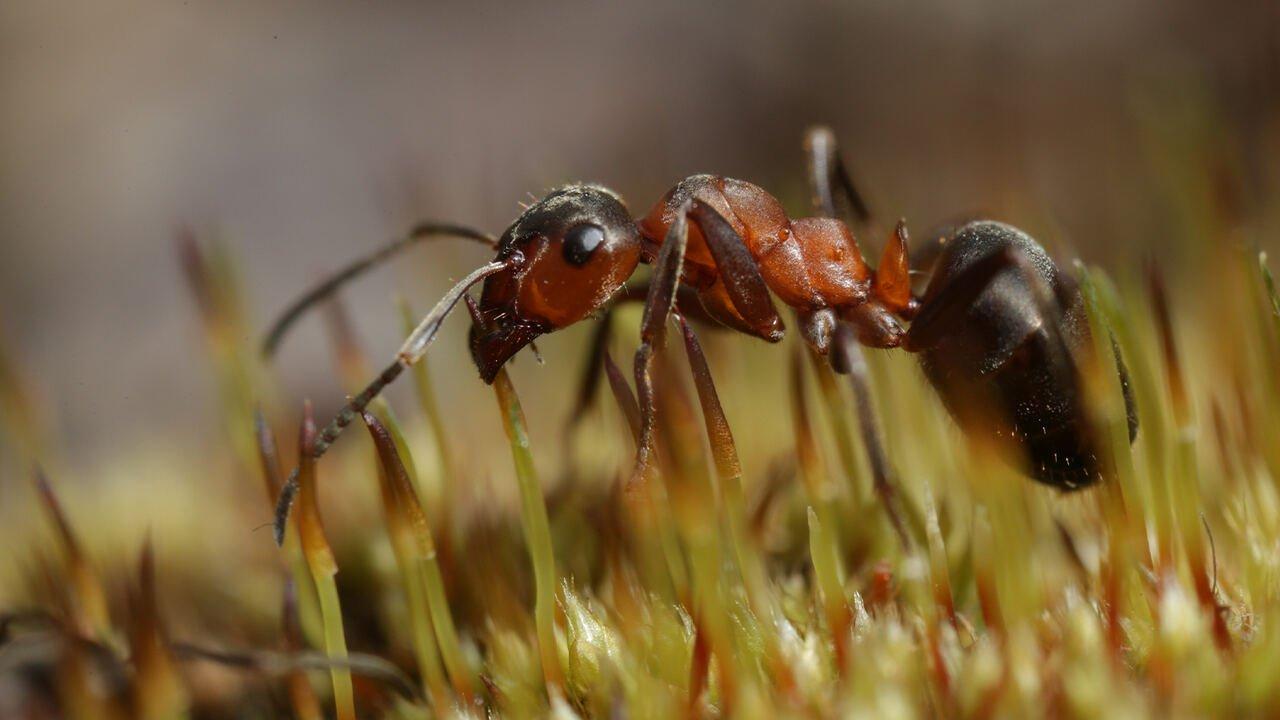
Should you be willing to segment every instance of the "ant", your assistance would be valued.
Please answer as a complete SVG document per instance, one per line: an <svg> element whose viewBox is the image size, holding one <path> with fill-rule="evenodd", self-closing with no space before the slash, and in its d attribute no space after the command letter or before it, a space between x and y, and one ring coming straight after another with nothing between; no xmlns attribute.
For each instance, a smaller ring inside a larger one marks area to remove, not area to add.
<svg viewBox="0 0 1280 720"><path fill-rule="evenodd" d="M526 209L498 239L462 226L429 223L330 277L292 305L269 332L264 352L270 356L288 328L306 309L370 267L422 239L454 235L495 246L497 255L453 286L408 337L392 362L322 430L309 453L321 457L348 424L389 384L423 356L447 316L472 286L483 281L479 304L467 297L474 321L469 340L471 355L486 384L512 356L542 335L570 326L606 307L642 262L655 266L645 297L634 367L641 422L633 480L641 478L652 459L656 431L653 368L669 319L684 309L775 344L785 333L772 296L795 310L801 336L814 352L827 355L836 372L850 373L865 387L865 364L858 345L919 353L926 376L967 433L994 442L1035 480L1067 491L1091 485L1101 476L1096 437L1088 420L1077 357L1092 350L1092 342L1080 290L1034 239L1009 225L983 219L949 230L931 247L933 271L923 295L913 293L904 221L899 221L874 271L868 266L847 224L836 217L838 201L864 226L871 217L841 158L831 130L812 127L804 139L817 217L792 219L770 193L748 182L714 175L693 175L676 184L645 217L635 220L615 192L591 183L559 188ZM1113 341L1126 407L1130 442L1136 436L1137 418L1126 371ZM278 499L275 532L279 543L296 486L296 469Z"/></svg>

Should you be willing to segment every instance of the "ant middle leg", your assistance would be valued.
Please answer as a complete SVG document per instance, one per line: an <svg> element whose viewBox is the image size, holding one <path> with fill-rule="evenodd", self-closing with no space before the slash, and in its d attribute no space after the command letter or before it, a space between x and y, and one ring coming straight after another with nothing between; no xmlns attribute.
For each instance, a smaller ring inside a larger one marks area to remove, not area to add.
<svg viewBox="0 0 1280 720"><path fill-rule="evenodd" d="M757 261L751 253L743 239L728 221L709 205L695 199L688 210L688 217L696 223L715 261L717 273L733 308L746 327L738 328L771 342L778 342L782 338L784 326L773 304L772 298Z"/></svg>

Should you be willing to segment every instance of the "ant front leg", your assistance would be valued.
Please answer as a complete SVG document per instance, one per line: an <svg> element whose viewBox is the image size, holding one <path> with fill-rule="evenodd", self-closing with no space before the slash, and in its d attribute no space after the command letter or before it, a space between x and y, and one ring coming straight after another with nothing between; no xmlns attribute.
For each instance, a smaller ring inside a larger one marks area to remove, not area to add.
<svg viewBox="0 0 1280 720"><path fill-rule="evenodd" d="M654 357L665 341L667 323L674 307L688 242L688 222L692 219L697 224L717 265L717 270L735 308L744 320L762 337L771 341L781 340L783 324L775 309L767 286L744 241L727 221L708 205L700 200L694 200L680 211L670 226L659 251L645 304L641 325L641 342L635 356L635 379L641 415L641 429L636 464L630 481L633 486L644 478L653 454L656 429L656 401L653 384Z"/></svg>
<svg viewBox="0 0 1280 720"><path fill-rule="evenodd" d="M669 228L658 255L643 312L640 331L640 345L635 353L634 366L636 386L641 415L641 425L635 466L629 484L634 487L645 478L655 441L656 402L652 379L655 353L665 342L667 320L673 307L683 265L688 239L686 209L679 213Z"/></svg>
<svg viewBox="0 0 1280 720"><path fill-rule="evenodd" d="M621 304L643 302L647 299L650 286L648 282L624 288L603 311L597 320L588 345L587 355L579 381L574 404L564 429L567 438L583 422L594 402L600 386L600 380L605 371L605 360L613 334L613 313ZM681 284L677 289L675 308L681 316L714 326L716 322L703 308L694 290Z"/></svg>

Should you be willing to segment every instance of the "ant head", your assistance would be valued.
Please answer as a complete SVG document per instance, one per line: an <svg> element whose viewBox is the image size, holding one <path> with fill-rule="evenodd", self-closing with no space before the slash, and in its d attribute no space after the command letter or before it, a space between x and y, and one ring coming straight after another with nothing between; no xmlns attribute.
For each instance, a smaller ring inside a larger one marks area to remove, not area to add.
<svg viewBox="0 0 1280 720"><path fill-rule="evenodd" d="M497 261L507 263L507 268L486 278L477 311L477 322L471 332L471 353L483 379L490 383L504 363L538 336L567 326L598 310L629 278L640 261L641 241L638 229L620 199L608 189L592 185L576 185L558 189L526 210L499 240Z"/></svg>

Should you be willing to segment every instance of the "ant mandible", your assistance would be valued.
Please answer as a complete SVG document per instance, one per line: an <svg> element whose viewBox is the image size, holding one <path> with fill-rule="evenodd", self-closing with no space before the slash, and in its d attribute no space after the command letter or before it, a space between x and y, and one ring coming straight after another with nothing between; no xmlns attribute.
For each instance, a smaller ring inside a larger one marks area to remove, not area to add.
<svg viewBox="0 0 1280 720"><path fill-rule="evenodd" d="M864 224L870 216L838 153L834 136L826 128L813 128L805 136L810 180L820 217L791 219L772 195L752 183L713 175L692 175L673 187L644 218L634 220L617 194L599 185L577 184L556 190L526 209L498 240L464 226L428 223L323 282L292 305L270 331L263 351L270 356L288 328L305 310L369 268L421 239L451 235L496 245L496 257L453 286L408 337L391 364L344 406L318 436L309 454L318 459L379 392L423 356L447 316L475 283L484 282L478 306L468 298L475 320L470 337L470 354L487 384L513 355L542 335L567 327L604 308L643 262L655 266L645 299L634 369L642 423L633 478L640 478L651 461L655 439L654 362L681 287L695 294L703 314L728 327L776 343L785 332L771 295L796 310L802 337L815 352L828 355L835 370L846 373L861 363L857 345L919 352L926 375L964 430L1013 448L1032 479L1067 490L1091 485L1100 475L1095 438L1088 422L1077 358L1092 347L1079 290L1031 236L993 220L970 222L947 234L936 250L929 285L920 297L912 293L905 224L899 221L874 271L868 266L847 224L836 218L837 197ZM296 486L296 468L278 499L275 532L279 543ZM1132 442L1138 422L1126 373L1116 353Z"/></svg>

